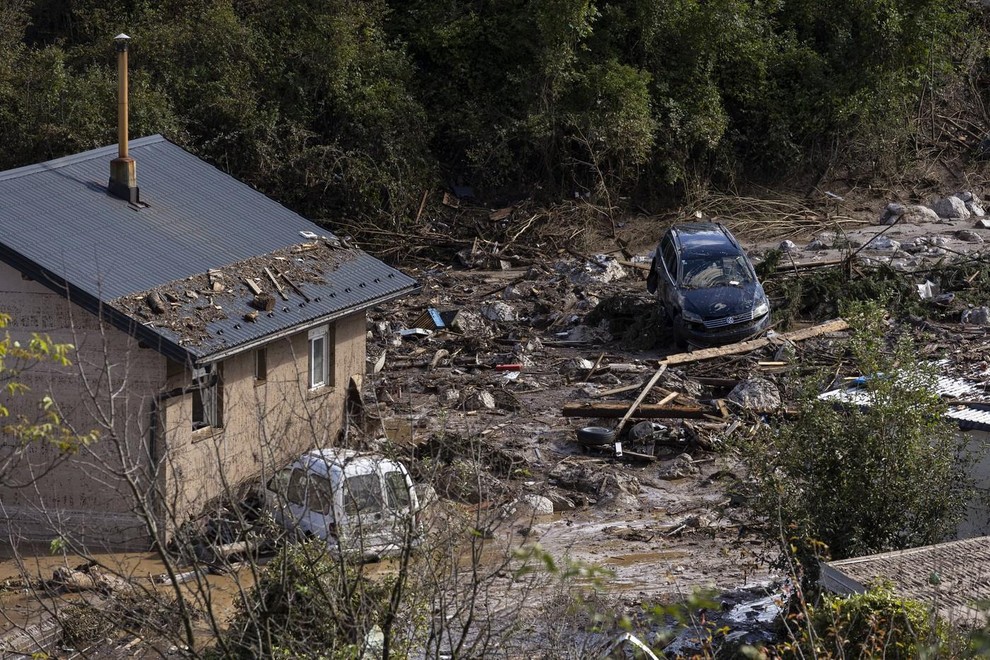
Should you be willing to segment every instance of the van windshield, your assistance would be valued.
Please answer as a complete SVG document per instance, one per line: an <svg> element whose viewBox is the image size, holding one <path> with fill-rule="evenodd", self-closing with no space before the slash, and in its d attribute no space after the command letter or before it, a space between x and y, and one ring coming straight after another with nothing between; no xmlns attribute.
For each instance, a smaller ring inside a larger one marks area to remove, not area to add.
<svg viewBox="0 0 990 660"><path fill-rule="evenodd" d="M345 513L350 516L361 514L382 512L383 506L381 485L377 474L364 474L347 477L345 481L344 500Z"/></svg>

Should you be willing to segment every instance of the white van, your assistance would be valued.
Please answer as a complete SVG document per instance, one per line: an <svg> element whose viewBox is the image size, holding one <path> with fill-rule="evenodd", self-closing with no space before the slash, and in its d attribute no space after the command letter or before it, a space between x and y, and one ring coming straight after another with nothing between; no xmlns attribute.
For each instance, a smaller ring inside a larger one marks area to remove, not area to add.
<svg viewBox="0 0 990 660"><path fill-rule="evenodd" d="M399 554L405 543L417 544L419 540L419 504L410 474L402 464L377 455L363 454L350 450L328 448L309 451L273 477L268 484L269 507L278 523L299 537L324 539L334 553L365 559Z"/></svg>

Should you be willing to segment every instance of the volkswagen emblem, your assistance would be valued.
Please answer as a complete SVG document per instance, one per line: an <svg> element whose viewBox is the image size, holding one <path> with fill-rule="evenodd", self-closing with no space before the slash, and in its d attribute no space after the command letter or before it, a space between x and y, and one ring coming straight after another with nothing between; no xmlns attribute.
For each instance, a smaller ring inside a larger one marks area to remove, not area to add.
<svg viewBox="0 0 990 660"><path fill-rule="evenodd" d="M730 316L728 317L726 317L726 322L727 324L731 324L735 321L734 317Z"/></svg>

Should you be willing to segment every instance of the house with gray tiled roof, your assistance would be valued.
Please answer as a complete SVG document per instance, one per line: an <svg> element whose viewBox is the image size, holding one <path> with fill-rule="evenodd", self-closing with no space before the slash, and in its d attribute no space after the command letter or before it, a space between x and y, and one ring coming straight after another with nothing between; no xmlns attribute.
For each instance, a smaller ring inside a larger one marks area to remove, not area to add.
<svg viewBox="0 0 990 660"><path fill-rule="evenodd" d="M39 332L74 346L70 368L40 367L21 376L37 395L51 394L62 417L79 433L95 429L101 439L69 457L42 443L23 453L12 451L11 439L0 436L0 451L14 458L0 476L0 538L49 540L58 536L113 548L149 546L231 490L314 446L332 446L344 427L347 388L365 372L366 310L416 289L415 281L160 136L127 141L125 119L117 145L0 173L0 310L13 318L8 330L15 341Z"/></svg>

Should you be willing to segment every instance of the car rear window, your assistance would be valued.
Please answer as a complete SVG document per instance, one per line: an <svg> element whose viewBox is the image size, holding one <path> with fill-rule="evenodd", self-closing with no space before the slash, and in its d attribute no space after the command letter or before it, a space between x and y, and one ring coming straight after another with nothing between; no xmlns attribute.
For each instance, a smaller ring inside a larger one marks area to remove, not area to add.
<svg viewBox="0 0 990 660"><path fill-rule="evenodd" d="M344 500L345 513L351 515L380 512L383 506L380 482L377 474L363 474L347 477L345 481Z"/></svg>
<svg viewBox="0 0 990 660"><path fill-rule="evenodd" d="M407 484L405 480L405 476L399 471L392 471L385 474L386 484L386 489L389 507L393 509L404 509L410 506L410 497Z"/></svg>

